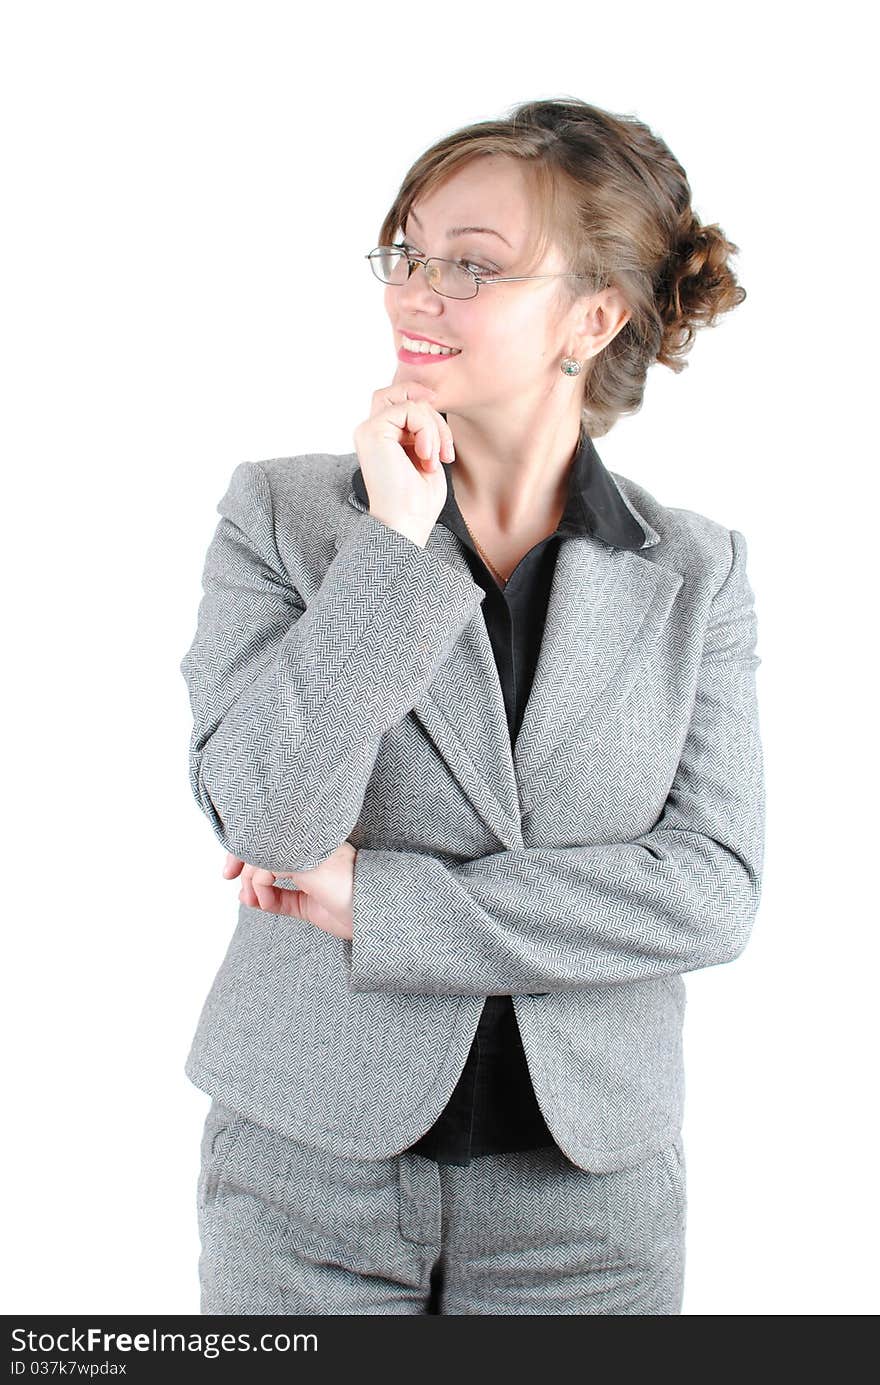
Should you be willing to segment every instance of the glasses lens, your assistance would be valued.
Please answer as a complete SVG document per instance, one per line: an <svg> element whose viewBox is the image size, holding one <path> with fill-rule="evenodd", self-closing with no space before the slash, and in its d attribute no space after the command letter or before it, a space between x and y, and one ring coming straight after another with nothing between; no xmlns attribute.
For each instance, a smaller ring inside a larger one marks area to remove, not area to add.
<svg viewBox="0 0 880 1385"><path fill-rule="evenodd" d="M477 289L476 281L472 275L453 261L445 260L434 260L429 267L431 284L441 295L453 298L469 298L475 296Z"/></svg>
<svg viewBox="0 0 880 1385"><path fill-rule="evenodd" d="M406 282L408 277L408 265L406 255L391 247L381 246L371 253L370 260L371 267L377 278L384 282L394 284L402 284Z"/></svg>
<svg viewBox="0 0 880 1385"><path fill-rule="evenodd" d="M441 295L456 298L469 298L475 296L477 289L476 281L471 274L452 261L432 259L428 263L426 270L431 287ZM381 246L370 255L370 262L373 272L382 282L398 285L406 283L409 276L407 256L393 247Z"/></svg>

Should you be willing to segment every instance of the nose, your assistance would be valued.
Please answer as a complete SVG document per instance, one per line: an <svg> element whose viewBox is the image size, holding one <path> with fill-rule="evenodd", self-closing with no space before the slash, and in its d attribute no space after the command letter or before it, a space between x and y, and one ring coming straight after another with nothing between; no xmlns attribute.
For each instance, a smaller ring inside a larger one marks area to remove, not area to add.
<svg viewBox="0 0 880 1385"><path fill-rule="evenodd" d="M419 306L423 308L426 304L434 308L442 303L442 297L435 292L430 284L425 266L421 264L416 264L408 280L396 290L397 296L405 295L405 303Z"/></svg>

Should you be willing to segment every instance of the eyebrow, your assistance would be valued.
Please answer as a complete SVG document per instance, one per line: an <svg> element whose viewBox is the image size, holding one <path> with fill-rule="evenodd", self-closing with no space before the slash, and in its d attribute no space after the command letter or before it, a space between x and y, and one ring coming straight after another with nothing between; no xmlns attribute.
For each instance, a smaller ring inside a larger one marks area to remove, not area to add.
<svg viewBox="0 0 880 1385"><path fill-rule="evenodd" d="M491 228L476 226L460 226L451 228L447 232L447 238L452 238L459 235L474 233L490 234L498 237L512 249L509 241L498 232ZM410 210L408 214L417 225L421 226L419 219L414 211Z"/></svg>

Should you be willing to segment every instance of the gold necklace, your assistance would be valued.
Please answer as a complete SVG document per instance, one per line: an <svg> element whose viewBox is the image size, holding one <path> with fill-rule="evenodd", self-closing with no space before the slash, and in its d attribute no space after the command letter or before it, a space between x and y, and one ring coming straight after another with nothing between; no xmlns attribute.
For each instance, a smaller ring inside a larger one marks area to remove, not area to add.
<svg viewBox="0 0 880 1385"><path fill-rule="evenodd" d="M504 578L493 565L478 543L466 520L459 507L459 511L468 533L472 540L476 549L501 587L505 587L508 579Z"/></svg>

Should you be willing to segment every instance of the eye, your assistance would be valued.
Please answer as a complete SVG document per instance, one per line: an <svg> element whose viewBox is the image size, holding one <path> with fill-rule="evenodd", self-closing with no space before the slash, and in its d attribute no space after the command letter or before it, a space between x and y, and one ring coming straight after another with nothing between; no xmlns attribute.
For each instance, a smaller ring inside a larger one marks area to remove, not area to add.
<svg viewBox="0 0 880 1385"><path fill-rule="evenodd" d="M459 262L464 267L478 274L482 278L489 278L499 274L498 270L478 263L461 260Z"/></svg>
<svg viewBox="0 0 880 1385"><path fill-rule="evenodd" d="M477 273L482 279L494 277L502 272L497 267L493 267L477 262L473 262L460 258L456 261L465 268ZM423 253L407 241L399 243L399 248L416 255Z"/></svg>

